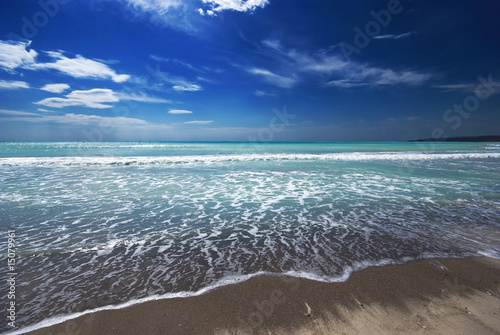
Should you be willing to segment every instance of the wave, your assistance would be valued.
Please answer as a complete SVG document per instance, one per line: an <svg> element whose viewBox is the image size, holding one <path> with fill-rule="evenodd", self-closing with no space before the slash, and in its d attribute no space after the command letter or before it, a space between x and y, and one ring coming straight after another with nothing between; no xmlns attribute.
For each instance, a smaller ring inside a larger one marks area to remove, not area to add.
<svg viewBox="0 0 500 335"><path fill-rule="evenodd" d="M327 283L344 282L348 280L353 273L370 267L402 264L421 259L444 258L460 258L478 256L473 254L464 254L460 255L441 253L425 253L416 257L406 257L400 260L384 259L374 261L354 262L352 266L346 266L341 274L336 276L321 276L316 274L303 271L290 271L283 273L276 273L265 271L260 271L252 274L227 276L214 283L204 287L197 291L184 291L180 292L151 295L143 298L135 299L122 303L114 305L107 305L75 313L54 316L37 323L33 324L11 331L4 333L7 335L18 335L48 327L81 317L85 315L108 310L117 310L148 302L167 299L196 297L210 292L221 287L243 283L255 277L262 276L271 276L292 277L310 280Z"/></svg>
<svg viewBox="0 0 500 335"><path fill-rule="evenodd" d="M214 164L232 162L284 161L403 161L436 160L481 159L500 159L500 153L432 153L410 152L403 153L399 152L369 153L361 152L346 153L308 154L265 154L201 155L166 156L117 157L30 157L0 158L0 167L47 167L70 166L141 166L164 165L181 165Z"/></svg>

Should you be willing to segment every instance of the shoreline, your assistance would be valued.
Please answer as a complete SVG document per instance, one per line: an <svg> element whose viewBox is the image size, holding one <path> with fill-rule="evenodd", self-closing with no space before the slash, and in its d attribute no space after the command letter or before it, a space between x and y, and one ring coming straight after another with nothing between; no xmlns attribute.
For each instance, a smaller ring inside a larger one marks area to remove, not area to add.
<svg viewBox="0 0 500 335"><path fill-rule="evenodd" d="M27 333L35 335L56 334L224 334L314 334L374 332L390 333L395 332L418 333L424 329L428 332L436 334L464 330L468 327L477 334L491 334L500 332L500 275L500 260L486 257L473 257L464 259L446 258L421 259L398 265L373 266L354 272L347 281L328 283L288 276L256 276L242 282L219 287L199 295L187 297L152 300L117 309L109 309L91 312L48 327L38 329ZM27 332L21 328L18 332Z"/></svg>

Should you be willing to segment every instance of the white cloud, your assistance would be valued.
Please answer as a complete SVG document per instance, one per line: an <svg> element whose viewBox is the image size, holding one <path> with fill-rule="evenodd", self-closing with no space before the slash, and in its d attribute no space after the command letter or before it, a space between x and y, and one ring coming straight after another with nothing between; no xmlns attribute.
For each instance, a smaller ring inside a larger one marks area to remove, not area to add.
<svg viewBox="0 0 500 335"><path fill-rule="evenodd" d="M299 67L300 71L309 72L307 71L322 73L330 74L336 72L345 70L353 64L343 60L340 56L336 55L320 55L316 57L311 57L306 55L302 55L296 52L290 53L290 54L300 66Z"/></svg>
<svg viewBox="0 0 500 335"><path fill-rule="evenodd" d="M262 91L260 90L256 90L252 93L254 93L254 95L259 96L276 96L276 94Z"/></svg>
<svg viewBox="0 0 500 335"><path fill-rule="evenodd" d="M228 10L243 12L251 12L258 8L266 7L270 0L203 0L202 2L198 0L116 0L127 8L129 12L137 18L149 20L154 24L165 26L184 31L191 34L197 34L206 23L204 16L215 16L217 12ZM197 12L200 15L192 15Z"/></svg>
<svg viewBox="0 0 500 335"><path fill-rule="evenodd" d="M61 93L66 90L70 88L71 87L67 84L62 83L60 84L48 84L42 87L41 90L42 90L53 93Z"/></svg>
<svg viewBox="0 0 500 335"><path fill-rule="evenodd" d="M282 76L275 74L268 70L259 68L253 68L248 70L248 72L252 74L261 76L267 81L272 84L282 88L290 88L296 85L298 81L296 79Z"/></svg>
<svg viewBox="0 0 500 335"><path fill-rule="evenodd" d="M21 81L10 81L0 80L0 89L13 89L26 88L30 88L29 84L25 82Z"/></svg>
<svg viewBox="0 0 500 335"><path fill-rule="evenodd" d="M182 5L182 0L123 0L130 6L143 11L154 12L158 13L160 15L164 15L173 9L178 7Z"/></svg>
<svg viewBox="0 0 500 335"><path fill-rule="evenodd" d="M0 114L5 115L25 116L35 116L39 114L27 112L21 111L17 111L0 109Z"/></svg>
<svg viewBox="0 0 500 335"><path fill-rule="evenodd" d="M112 90L108 89L93 89L85 91L77 90L68 94L63 98L55 97L51 98L47 98L35 103L36 104L47 106L47 107L60 108L72 106L81 106L91 108L105 109L114 107L109 103L115 103L123 100L127 100L150 103L170 103L170 100L148 96L144 94L138 94L116 93Z"/></svg>
<svg viewBox="0 0 500 335"><path fill-rule="evenodd" d="M30 65L28 68L35 69L43 69L41 70L53 69L75 78L107 79L111 79L115 82L120 83L128 80L131 76L124 74L118 74L106 64L77 55L75 58L69 58L65 56L60 52L47 52L47 54L57 61L51 63L38 63Z"/></svg>
<svg viewBox="0 0 500 335"><path fill-rule="evenodd" d="M93 89L85 91L73 91L66 96L66 98L47 98L35 103L36 104L47 106L47 107L60 108L71 106L81 106L91 108L105 109L106 108L112 108L112 105L106 104L104 103L109 103L118 102L119 100L112 90L108 89Z"/></svg>
<svg viewBox="0 0 500 335"><path fill-rule="evenodd" d="M167 112L170 114L192 114L192 111L184 110L171 110Z"/></svg>
<svg viewBox="0 0 500 335"><path fill-rule="evenodd" d="M17 68L33 70L46 70L53 69L61 72L67 75L77 78L106 79L110 79L118 83L128 80L131 76L124 74L118 74L107 65L102 62L85 58L79 55L74 58L69 58L65 56L61 52L50 51L45 53L55 60L55 62L49 63L37 63L35 59L38 54L35 50L26 51L31 43L8 41L0 41L0 67L9 72L13 72Z"/></svg>
<svg viewBox="0 0 500 335"><path fill-rule="evenodd" d="M206 11L220 12L224 10L232 10L242 12L253 11L257 8L262 8L269 4L269 0L203 0L203 3L209 5L211 9Z"/></svg>
<svg viewBox="0 0 500 335"><path fill-rule="evenodd" d="M202 87L196 84L185 83L178 85L174 85L172 88L177 91L198 91L202 90Z"/></svg>
<svg viewBox="0 0 500 335"><path fill-rule="evenodd" d="M37 108L38 111L44 113L55 113L57 112L41 108Z"/></svg>
<svg viewBox="0 0 500 335"><path fill-rule="evenodd" d="M167 58L155 55L150 55L150 59L155 60L153 61L168 63L187 68L194 71L199 72L206 72L206 68L205 70L199 69L184 61L172 58Z"/></svg>
<svg viewBox="0 0 500 335"><path fill-rule="evenodd" d="M340 79L338 80L333 80L326 83L324 84L327 86L337 87L346 88L350 88L368 86L370 85L367 83L358 81L358 82L346 79Z"/></svg>
<svg viewBox="0 0 500 335"><path fill-rule="evenodd" d="M376 68L358 64L348 68L347 70L339 74L345 78L333 80L326 83L327 86L334 86L346 88L368 86L397 85L409 85L414 86L423 84L432 78L432 75L408 70L396 71L389 69Z"/></svg>
<svg viewBox="0 0 500 335"><path fill-rule="evenodd" d="M202 86L196 83L191 82L185 78L180 76L174 76L166 72L159 71L159 67L158 65L155 72L155 76L157 76L157 80L162 84L167 83L172 84L172 89L179 91L191 91L191 92L203 90ZM165 59L163 60L170 61Z"/></svg>
<svg viewBox="0 0 500 335"><path fill-rule="evenodd" d="M364 87L371 87L391 85L421 85L430 80L433 76L428 73L405 69L397 70L380 68L364 63L348 62L341 57L341 55L332 53L330 50L313 53L284 48L278 40L267 40L262 43L269 49L264 51L266 56L274 58L278 64L287 69L297 69L291 73L295 84L300 80L318 80L327 86L332 86L345 88ZM267 75L268 81L273 79L273 73L260 72L261 75ZM285 88L292 87L291 81L287 84L285 80L281 86ZM277 84L280 78L274 78ZM254 68L253 74L257 74Z"/></svg>
<svg viewBox="0 0 500 335"><path fill-rule="evenodd" d="M461 92L470 93L475 93L477 88L479 84L477 83L462 83L458 84L454 84L436 85L431 86L434 88L440 89L444 92L461 91ZM496 91L489 93L493 93L496 94L497 90L494 88L492 88Z"/></svg>
<svg viewBox="0 0 500 335"><path fill-rule="evenodd" d="M398 35L390 35L392 34L386 35L381 35L375 36L372 38L377 39L399 39L408 37L416 33L414 32L409 32L407 33L406 33Z"/></svg>
<svg viewBox="0 0 500 335"><path fill-rule="evenodd" d="M9 72L13 72L14 69L35 63L35 59L38 53L33 49L29 51L26 50L29 46L31 42L0 41L0 67Z"/></svg>
<svg viewBox="0 0 500 335"><path fill-rule="evenodd" d="M188 121L183 123L187 124L209 124L214 122L212 121Z"/></svg>
<svg viewBox="0 0 500 335"><path fill-rule="evenodd" d="M62 124L85 125L103 125L116 127L137 126L151 125L146 121L141 119L122 117L106 117L94 115L87 115L70 113L63 115L40 115L32 113L28 113L32 116L38 116L36 117L28 117L6 118L0 118L0 121L7 122L28 122L35 123L50 122Z"/></svg>
<svg viewBox="0 0 500 335"><path fill-rule="evenodd" d="M167 26L175 29L184 31L189 33L193 33L197 31L195 25L196 21L200 17L197 15L193 15L197 8L195 0L116 0L125 5L126 8L137 18L149 20L154 24L158 24L163 26Z"/></svg>
<svg viewBox="0 0 500 335"><path fill-rule="evenodd" d="M167 100L162 98L152 97L145 94L131 94L119 93L115 95L120 99L118 100L130 100L139 102L152 103L171 103L171 100Z"/></svg>
<svg viewBox="0 0 500 335"><path fill-rule="evenodd" d="M437 85L431 86L435 88L440 88L448 90L469 90L473 89L478 85L476 84L450 84L446 85Z"/></svg>

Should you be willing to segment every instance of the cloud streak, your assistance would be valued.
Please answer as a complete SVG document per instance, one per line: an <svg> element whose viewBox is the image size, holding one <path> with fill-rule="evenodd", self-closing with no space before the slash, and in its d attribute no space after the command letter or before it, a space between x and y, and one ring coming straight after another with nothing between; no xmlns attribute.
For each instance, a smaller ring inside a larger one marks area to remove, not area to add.
<svg viewBox="0 0 500 335"><path fill-rule="evenodd" d="M285 88L291 88L299 82L312 80L318 81L323 85L329 87L349 88L366 87L380 87L394 85L406 85L410 86L421 85L429 81L433 76L432 74L406 69L399 70L382 68L363 63L353 62L347 62L341 55L329 52L321 52L313 53L291 49L284 48L279 41L273 40L269 40L262 43L267 49L264 49L264 54L270 58L274 58L278 66L288 69L295 69L289 81L280 82L279 78L271 72L266 70L252 69L251 73L258 74L265 76L268 81L274 81L276 85Z"/></svg>
<svg viewBox="0 0 500 335"><path fill-rule="evenodd" d="M265 81L269 82L269 83L282 88L291 88L297 84L298 82L296 79L275 74L270 71L266 69L258 68L253 68L246 70L250 73L259 76L263 77Z"/></svg>
<svg viewBox="0 0 500 335"><path fill-rule="evenodd" d="M0 109L0 114L3 115L7 115L24 116L36 116L39 114L27 112L21 111L16 111L10 110Z"/></svg>
<svg viewBox="0 0 500 335"><path fill-rule="evenodd" d="M203 87L197 83L192 82L185 78L180 76L175 76L165 72L160 71L159 66L156 67L155 75L160 83L168 83L172 85L171 88L176 91L183 91L194 92L203 90Z"/></svg>
<svg viewBox="0 0 500 335"><path fill-rule="evenodd" d="M22 88L26 89L30 88L29 84L25 82L21 81L10 81L0 80L0 89L18 89Z"/></svg>
<svg viewBox="0 0 500 335"><path fill-rule="evenodd" d="M63 115L41 115L33 113L27 113L25 114L17 114L21 115L31 116L28 117L0 118L0 122L13 122L48 123L68 124L85 126L92 125L104 125L116 127L137 126L141 126L152 125L145 120L125 117L106 117L95 115L74 114L70 113Z"/></svg>
<svg viewBox="0 0 500 335"><path fill-rule="evenodd" d="M406 33L397 35L387 34L389 35L381 35L375 36L372 38L377 39L398 39L410 37L412 35L416 33L414 32L410 32Z"/></svg>
<svg viewBox="0 0 500 335"><path fill-rule="evenodd" d="M54 108L61 108L73 106L78 106L90 108L103 109L111 108L114 106L110 103L115 103L124 100L129 100L150 103L170 103L170 100L152 97L145 95L134 95L123 93L116 93L109 89L95 88L97 89L85 90L79 90L73 91L65 96L65 98L55 97L47 98L35 103L36 104Z"/></svg>
<svg viewBox="0 0 500 335"><path fill-rule="evenodd" d="M203 3L208 5L210 9L204 10L200 8L198 13L202 14L214 15L214 12L220 12L225 10L229 10L241 12L251 12L258 8L262 8L269 4L269 0L203 0Z"/></svg>
<svg viewBox="0 0 500 335"><path fill-rule="evenodd" d="M194 120L196 121L188 121L183 123L186 124L198 124L200 125L213 123L215 121L209 120L211 121Z"/></svg>
<svg viewBox="0 0 500 335"><path fill-rule="evenodd" d="M170 114L190 114L194 113L192 111L184 110L171 110L167 112Z"/></svg>

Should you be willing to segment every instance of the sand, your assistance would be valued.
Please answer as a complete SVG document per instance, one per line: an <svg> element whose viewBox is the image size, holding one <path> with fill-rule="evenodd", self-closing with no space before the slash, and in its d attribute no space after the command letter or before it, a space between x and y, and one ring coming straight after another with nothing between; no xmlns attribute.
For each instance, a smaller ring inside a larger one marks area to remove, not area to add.
<svg viewBox="0 0 500 335"><path fill-rule="evenodd" d="M88 314L29 334L186 334L396 334L500 334L500 259L482 258L417 260L406 264L371 267L353 274L348 281L341 283L324 283L290 277L260 276L239 284L226 286L196 297L152 301L117 310L111 310Z"/></svg>

